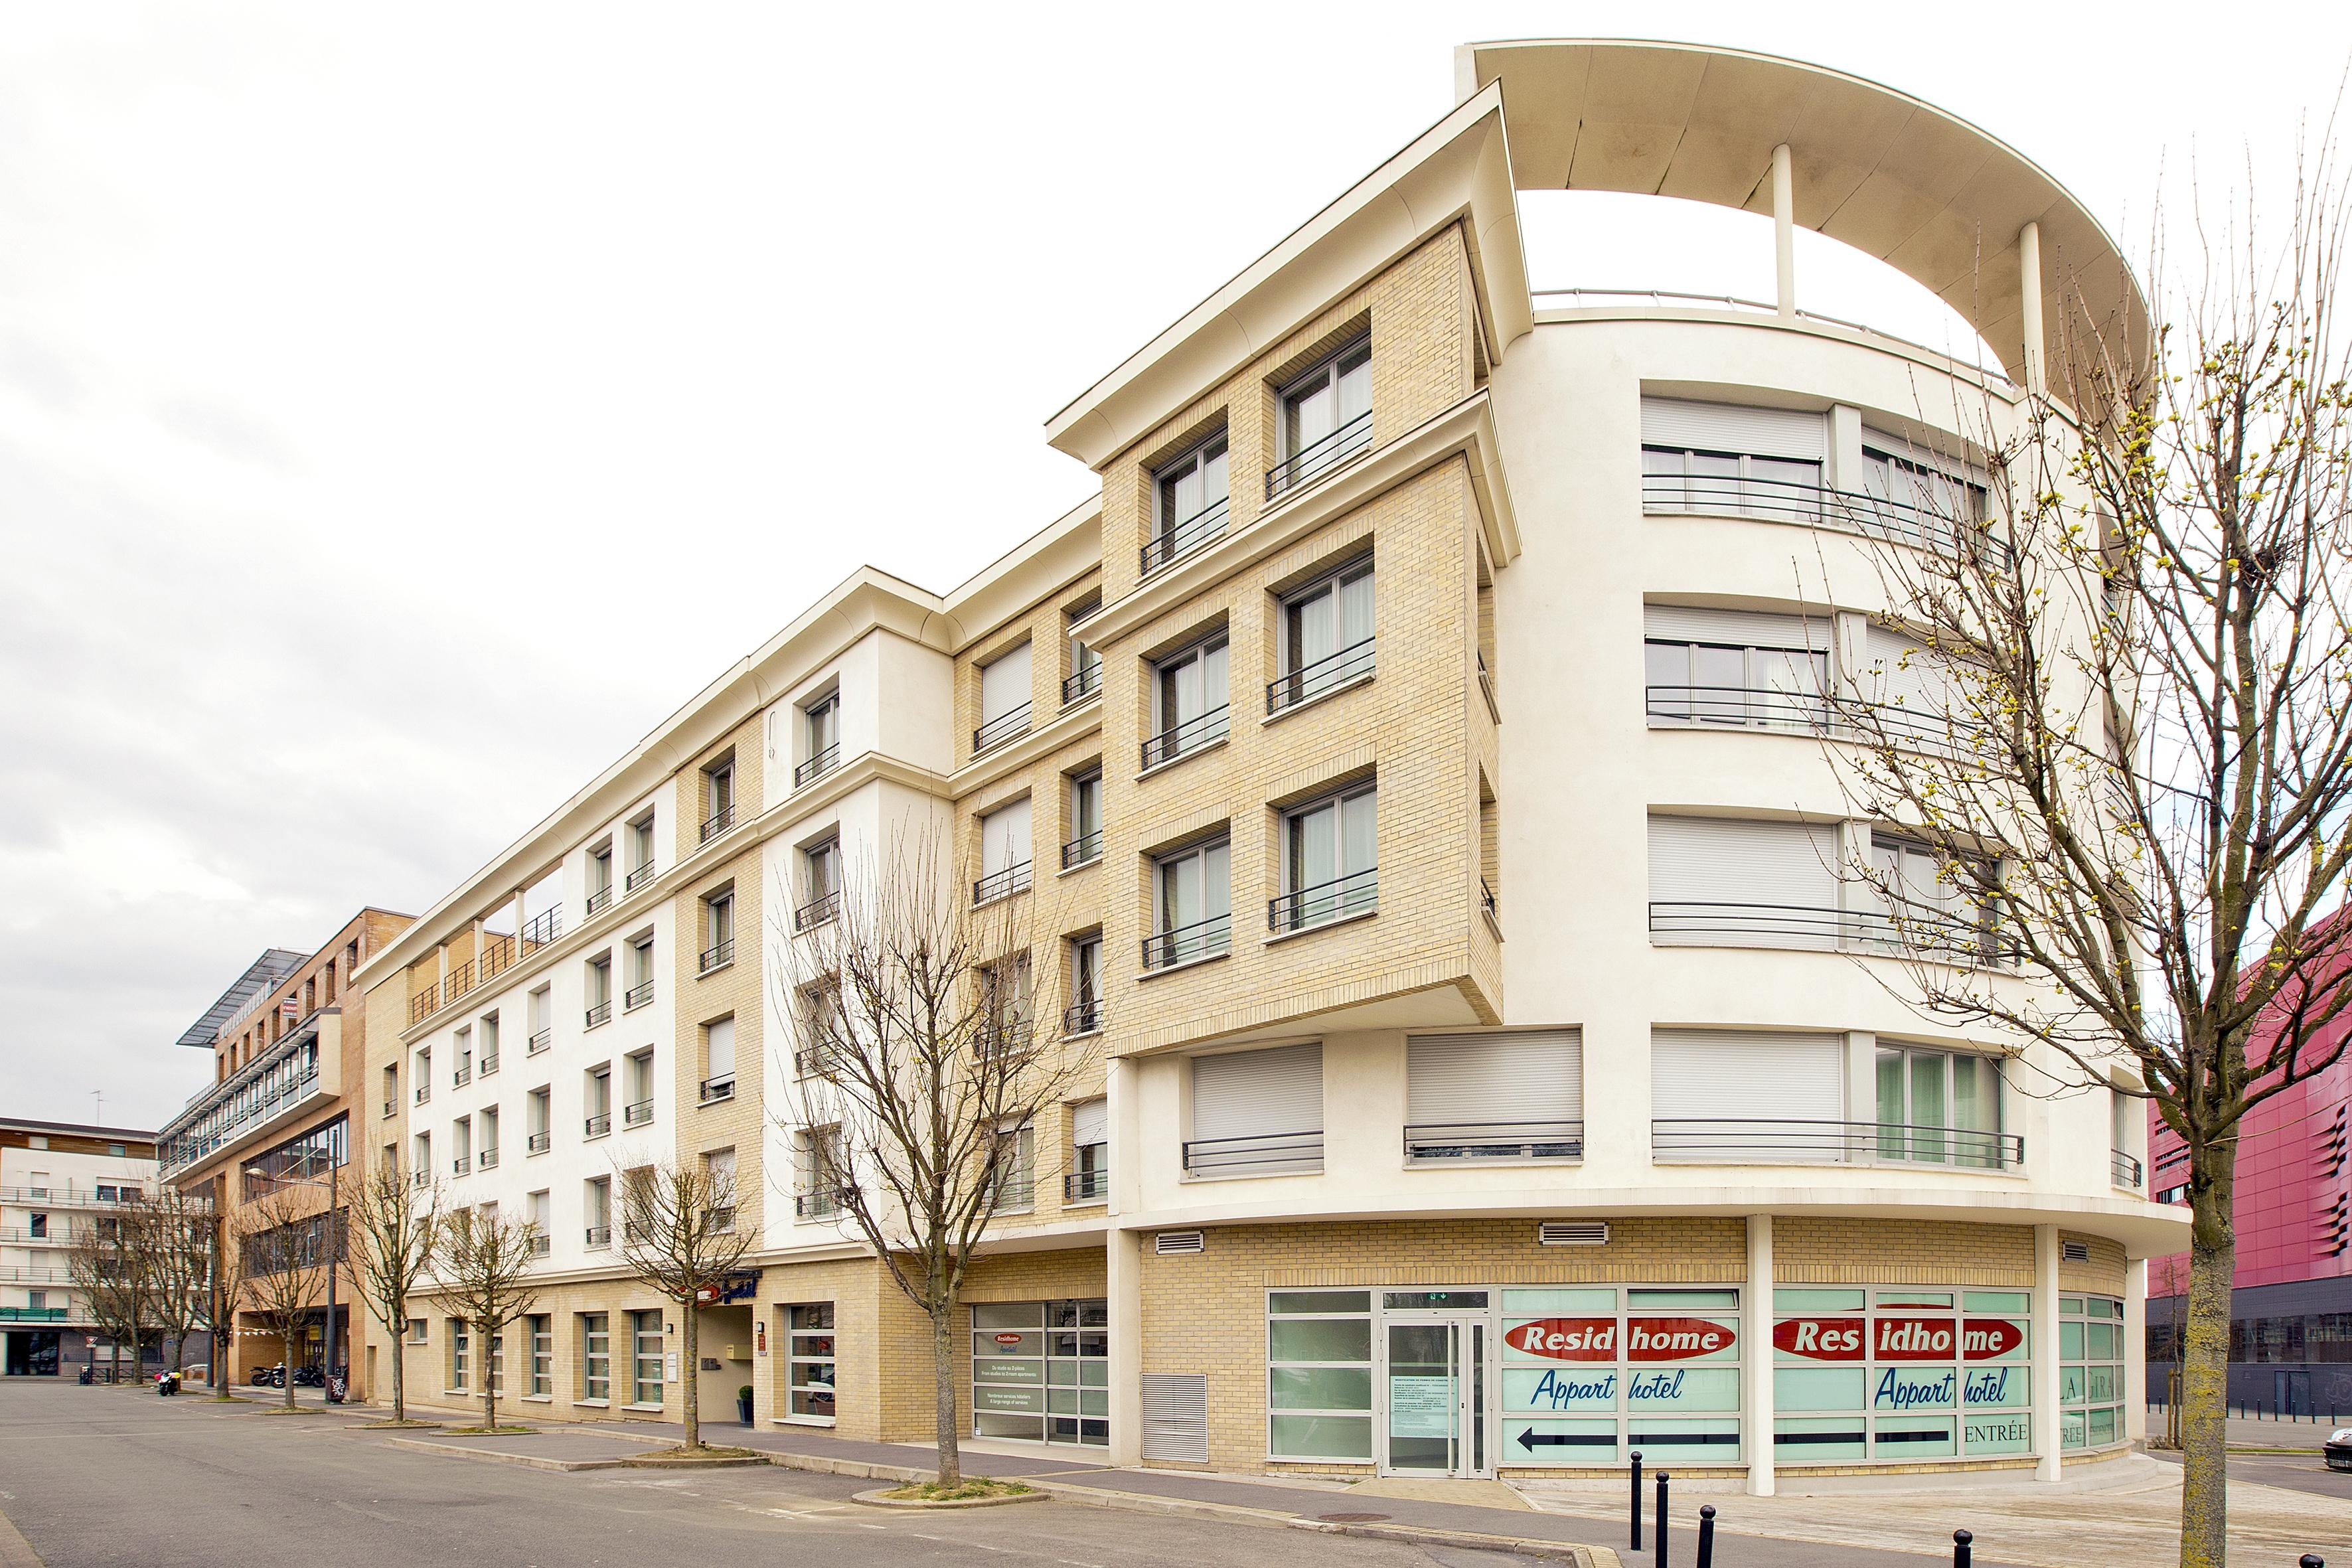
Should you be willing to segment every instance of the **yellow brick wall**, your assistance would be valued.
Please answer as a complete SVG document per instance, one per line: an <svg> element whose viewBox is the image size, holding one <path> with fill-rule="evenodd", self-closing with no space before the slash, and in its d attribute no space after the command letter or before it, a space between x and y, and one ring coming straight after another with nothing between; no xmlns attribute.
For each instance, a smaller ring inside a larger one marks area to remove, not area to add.
<svg viewBox="0 0 2352 1568"><path fill-rule="evenodd" d="M1783 1284L1960 1285L1990 1288L2032 1289L2035 1269L2032 1229L2029 1226L1783 1215L1773 1226L1774 1273Z"/></svg>
<svg viewBox="0 0 2352 1568"><path fill-rule="evenodd" d="M2088 1263L2062 1262L2059 1273L2059 1288L2065 1291L2088 1291L2120 1297L2126 1292L2129 1278L2127 1258L2121 1243L2107 1238L2062 1231L2061 1243L2074 1241L2086 1243L2091 1256Z"/></svg>
<svg viewBox="0 0 2352 1568"><path fill-rule="evenodd" d="M768 851L780 858L791 852L779 842L732 855L681 889L672 901L669 978L676 1000L668 1090L676 1118L678 1158L692 1162L715 1150L733 1148L736 1158L738 1226L758 1235L769 1191L763 1165L764 1006L766 923L773 900L765 870ZM735 1022L736 1086L733 1098L703 1106L698 1093L705 1065L702 1034L709 1020L731 1016ZM705 974L698 964L705 943L705 900L713 891L730 884L733 894L734 959Z"/></svg>
<svg viewBox="0 0 2352 1568"><path fill-rule="evenodd" d="M738 724L728 736L708 747L673 775L671 786L675 838L673 862L685 859L700 847L699 829L705 816L704 770L732 750L734 770L735 827L739 828L759 813L764 761L763 716L756 711Z"/></svg>

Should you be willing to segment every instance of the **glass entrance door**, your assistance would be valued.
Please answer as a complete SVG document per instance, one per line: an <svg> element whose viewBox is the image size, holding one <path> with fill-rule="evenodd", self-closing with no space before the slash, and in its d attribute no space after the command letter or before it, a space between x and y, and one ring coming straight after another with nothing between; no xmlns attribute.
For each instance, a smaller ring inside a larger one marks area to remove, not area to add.
<svg viewBox="0 0 2352 1568"><path fill-rule="evenodd" d="M1384 1321L1382 1347L1383 1438L1380 1469L1382 1474L1486 1478L1493 1474L1488 1452L1486 1389L1486 1323L1462 1320L1402 1320L1392 1317Z"/></svg>

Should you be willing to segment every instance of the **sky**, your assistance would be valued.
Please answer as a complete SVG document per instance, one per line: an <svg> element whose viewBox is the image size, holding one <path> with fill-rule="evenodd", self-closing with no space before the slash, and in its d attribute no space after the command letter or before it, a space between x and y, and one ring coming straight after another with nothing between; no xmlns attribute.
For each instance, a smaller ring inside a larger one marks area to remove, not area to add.
<svg viewBox="0 0 2352 1568"><path fill-rule="evenodd" d="M1449 109L1456 42L1616 33L1630 13L1580 5L1190 4L1181 27L1138 7L511 5L0 4L0 1114L155 1127L208 1078L207 1059L172 1042L265 947L316 948L363 904L421 911L861 563L944 591L1088 494L1091 476L1043 443L1044 419ZM1918 94L2018 145L2143 253L2159 191L2177 210L2193 163L2204 185L2284 190L2300 115L2324 121L2352 51L2352 12L2258 2L2221 30L2160 7L1982 4L1969 8L1661 4L1640 11L1643 36L1748 47L1826 64ZM1654 199L1528 197L1527 250L1537 286L1652 287L1769 298L1769 223ZM1799 303L1961 349L1967 330L1907 282L1820 237L1800 235Z"/></svg>

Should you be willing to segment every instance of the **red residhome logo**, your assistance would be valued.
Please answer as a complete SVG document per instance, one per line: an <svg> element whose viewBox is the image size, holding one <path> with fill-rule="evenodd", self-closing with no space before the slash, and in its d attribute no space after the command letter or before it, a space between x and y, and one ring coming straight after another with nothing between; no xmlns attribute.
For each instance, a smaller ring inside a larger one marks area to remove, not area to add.
<svg viewBox="0 0 2352 1568"><path fill-rule="evenodd" d="M1737 1343L1737 1331L1730 1326L1702 1319L1676 1317L1627 1319L1623 1328L1622 1359L1632 1362L1671 1362L1697 1359L1727 1351ZM1505 1332L1506 1344L1526 1353L1557 1361L1612 1363L1621 1360L1618 1321L1612 1318L1549 1318L1519 1324Z"/></svg>
<svg viewBox="0 0 2352 1568"><path fill-rule="evenodd" d="M1853 1317L1791 1318L1777 1321L1772 1339L1777 1350L1814 1361L1859 1362L1868 1357L1880 1363L1974 1361L1998 1360L2024 1343L2027 1332L2021 1324L2007 1320L1880 1316L1866 1335L1864 1319Z"/></svg>
<svg viewBox="0 0 2352 1568"><path fill-rule="evenodd" d="M1617 1359L1617 1321L1613 1318L1550 1318L1522 1323L1505 1331L1506 1344L1523 1352L1558 1361L1616 1363Z"/></svg>

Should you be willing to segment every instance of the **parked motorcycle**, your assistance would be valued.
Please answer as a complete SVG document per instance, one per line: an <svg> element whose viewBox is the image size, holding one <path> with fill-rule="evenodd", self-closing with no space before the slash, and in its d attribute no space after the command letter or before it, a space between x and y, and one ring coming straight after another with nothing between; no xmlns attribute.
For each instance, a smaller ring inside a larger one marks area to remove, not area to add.
<svg viewBox="0 0 2352 1568"><path fill-rule="evenodd" d="M286 1385L287 1372L282 1363L273 1366L262 1366L255 1368L250 1374L250 1383L256 1386L277 1387L281 1388Z"/></svg>
<svg viewBox="0 0 2352 1568"><path fill-rule="evenodd" d="M155 1381L159 1397L173 1397L180 1392L180 1374L176 1372L169 1371L156 1374Z"/></svg>

